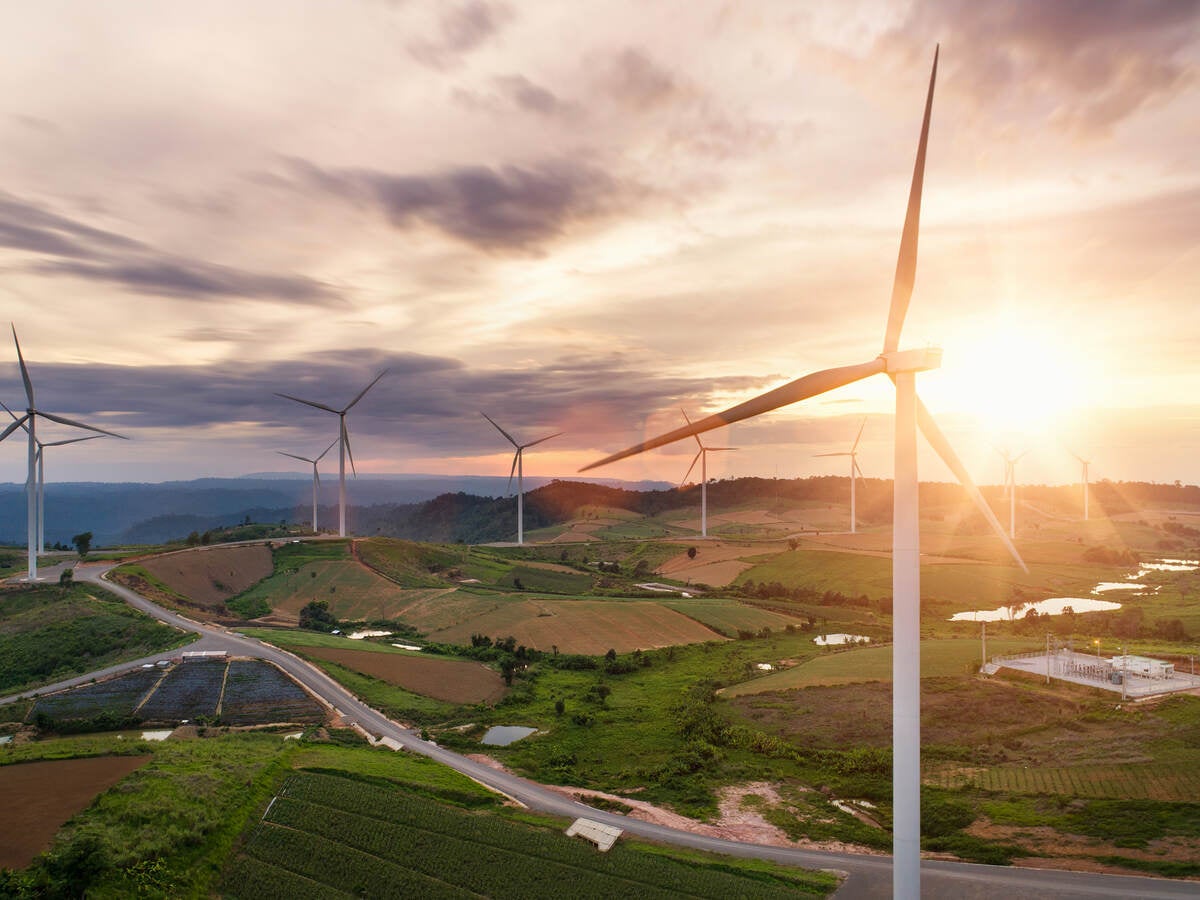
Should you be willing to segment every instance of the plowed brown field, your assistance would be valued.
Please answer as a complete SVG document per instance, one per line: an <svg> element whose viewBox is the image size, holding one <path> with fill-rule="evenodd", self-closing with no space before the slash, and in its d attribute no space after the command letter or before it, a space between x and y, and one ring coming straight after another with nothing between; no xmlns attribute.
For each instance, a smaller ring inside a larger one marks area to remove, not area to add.
<svg viewBox="0 0 1200 900"><path fill-rule="evenodd" d="M380 679L418 694L453 703L494 702L503 696L506 687L499 674L479 663L414 656L406 654L319 647L304 647L303 652L308 655L340 664L354 670Z"/></svg>
<svg viewBox="0 0 1200 900"><path fill-rule="evenodd" d="M202 607L221 608L226 600L244 591L273 572L272 554L265 543L245 546L232 546L179 552L145 560L141 565L148 571L175 591L187 597L194 603Z"/></svg>

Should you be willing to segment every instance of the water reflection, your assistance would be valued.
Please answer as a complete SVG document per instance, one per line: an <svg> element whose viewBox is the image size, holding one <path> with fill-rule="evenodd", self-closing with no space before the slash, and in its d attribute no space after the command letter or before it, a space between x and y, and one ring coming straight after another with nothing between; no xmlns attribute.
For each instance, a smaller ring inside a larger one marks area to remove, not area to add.
<svg viewBox="0 0 1200 900"><path fill-rule="evenodd" d="M1062 597L988 610L975 610L957 613L950 617L950 621L978 621L983 622L1006 621L1024 617L1033 609L1040 615L1060 615L1069 607L1076 613L1119 609L1121 604L1092 598L1078 598Z"/></svg>

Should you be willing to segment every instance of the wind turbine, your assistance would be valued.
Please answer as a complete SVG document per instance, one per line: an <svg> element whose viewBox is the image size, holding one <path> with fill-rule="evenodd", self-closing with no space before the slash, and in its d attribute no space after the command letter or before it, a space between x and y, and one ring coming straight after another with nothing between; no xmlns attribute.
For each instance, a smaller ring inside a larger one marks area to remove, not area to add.
<svg viewBox="0 0 1200 900"><path fill-rule="evenodd" d="M848 456L850 460L850 476L851 497L850 510L851 534L856 533L856 477L864 477L856 459L856 450L865 426L866 420L865 416L857 436L849 452L839 452L816 454L815 457L831 457Z"/></svg>
<svg viewBox="0 0 1200 900"><path fill-rule="evenodd" d="M312 506L312 527L314 534L318 533L318 490L320 483L318 468L318 463L339 440L335 438L325 450L314 459L312 459L282 451L275 451L281 455L310 463L313 469Z"/></svg>
<svg viewBox="0 0 1200 900"><path fill-rule="evenodd" d="M705 446L700 440L698 435L693 435L699 448L697 453L680 483L681 488L687 480L695 466L696 462L700 460L702 471L701 483L702 489L702 537L707 537L707 482L706 461L708 452L721 451L732 451L738 449L731 447L717 447ZM681 410L686 421L690 425L691 421L686 412Z"/></svg>
<svg viewBox="0 0 1200 900"><path fill-rule="evenodd" d="M37 554L45 554L44 525L44 502L45 490L44 467L44 451L46 447L58 446L98 439L104 435L97 434L84 437L48 442L35 438L37 446L36 456L37 482L36 494L37 500ZM13 420L17 422L17 415L0 401L0 406L7 412ZM27 430L27 425L21 424L22 429Z"/></svg>
<svg viewBox="0 0 1200 900"><path fill-rule="evenodd" d="M507 488L511 488L513 470L517 473L518 483L517 504L518 546L523 545L523 450L536 445L555 437L560 436L562 432L555 433L525 444L520 444L507 432L485 413L481 411L482 415L516 448Z"/></svg>
<svg viewBox="0 0 1200 900"><path fill-rule="evenodd" d="M613 454L584 468L590 469L840 388L877 374L887 374L896 387L893 567L893 740L894 832L893 893L900 898L920 897L920 686L918 478L916 461L916 429L918 425L931 445L961 483L1021 567L1023 562L963 465L915 391L915 373L940 366L940 348L899 351L899 339L913 288L917 256L920 208L927 141L938 57L935 53L897 265L882 353L871 361L815 372L712 416Z"/></svg>
<svg viewBox="0 0 1200 900"><path fill-rule="evenodd" d="M1082 470L1083 510L1083 520L1087 521L1089 517L1089 472L1090 460L1087 460L1073 453L1071 455L1080 462Z"/></svg>
<svg viewBox="0 0 1200 900"><path fill-rule="evenodd" d="M1028 450L1014 457L1006 450L996 450L1003 457L1005 464L1004 487L1005 495L1010 499L1010 516L1009 537L1015 539L1015 517L1016 495L1015 464L1029 452Z"/></svg>
<svg viewBox="0 0 1200 900"><path fill-rule="evenodd" d="M381 372L344 407L337 409L314 401L310 401L287 394L276 392L277 396L332 413L339 417L339 437L334 441L340 443L339 450L339 536L346 537L346 502L345 469L346 458L349 454L352 471L356 478L356 473L346 425L346 415L381 378L389 371L385 369Z"/></svg>
<svg viewBox="0 0 1200 900"><path fill-rule="evenodd" d="M28 404L25 412L21 417L14 416L14 420L0 435L1 442L18 428L26 430L28 441L28 470L26 486L27 502L27 551L28 581L37 581L37 557L39 545L39 500L37 472L40 460L39 442L36 435L37 418L43 418L57 423L127 440L125 436L41 410L36 407L32 382L20 348L14 324L12 330Z"/></svg>

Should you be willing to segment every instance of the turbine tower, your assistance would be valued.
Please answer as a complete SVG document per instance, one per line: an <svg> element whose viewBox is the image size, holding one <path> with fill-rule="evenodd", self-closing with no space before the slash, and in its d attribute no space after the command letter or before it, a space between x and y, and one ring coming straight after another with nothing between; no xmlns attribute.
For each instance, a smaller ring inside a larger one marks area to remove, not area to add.
<svg viewBox="0 0 1200 900"><path fill-rule="evenodd" d="M996 450L1003 458L1005 463L1004 484L1004 492L1010 502L1010 514L1009 537L1015 539L1015 517L1016 495L1015 464L1029 452L1027 450L1013 457L1007 450Z"/></svg>
<svg viewBox="0 0 1200 900"><path fill-rule="evenodd" d="M1088 522L1089 514L1089 468L1091 461L1083 458L1073 453L1070 454L1081 464L1082 474L1081 474L1083 497L1083 520Z"/></svg>
<svg viewBox="0 0 1200 900"><path fill-rule="evenodd" d="M555 437L560 436L562 432L555 433L525 444L520 444L507 432L485 413L481 411L482 415L516 448L510 473L508 486L510 490L514 470L517 474L518 481L517 504L517 520L518 546L523 545L523 450L536 445Z"/></svg>
<svg viewBox="0 0 1200 900"><path fill-rule="evenodd" d="M708 452L723 451L732 451L738 449L731 447L717 447L705 446L700 440L698 435L693 435L699 447L698 451L681 482L680 487L684 484L694 468L697 461L701 462L702 475L701 479L702 493L702 537L707 537L707 480L706 461ZM686 422L690 425L691 421L686 412L681 410Z"/></svg>
<svg viewBox="0 0 1200 900"><path fill-rule="evenodd" d="M37 421L39 417L58 423L122 439L128 439L122 435L64 417L37 409L32 382L20 348L14 324L12 331L27 400L27 407L23 416L16 417L0 435L1 442L18 428L26 430L28 441L28 468L26 485L27 507L27 579L32 582L37 580L37 557L39 542L39 511L37 471L39 464L38 440L36 433Z"/></svg>
<svg viewBox="0 0 1200 900"><path fill-rule="evenodd" d="M816 454L815 457L833 457L848 456L850 460L850 473L849 471L851 496L850 509L850 530L852 534L856 533L856 477L864 477L856 459L856 450L865 426L866 418L864 418L857 436L849 452L839 452Z"/></svg>
<svg viewBox="0 0 1200 900"><path fill-rule="evenodd" d="M346 537L346 501L345 470L346 458L349 454L352 471L356 478L356 473L346 425L346 416L349 410L355 406L376 383L386 375L386 369L381 372L344 407L337 409L314 401L310 401L287 394L276 392L276 396L287 399L337 415L339 419L339 434L335 441L339 445L339 537Z"/></svg>
<svg viewBox="0 0 1200 900"><path fill-rule="evenodd" d="M312 459L282 451L275 451L281 455L312 464L313 476L312 499L312 529L314 534L318 534L318 491L320 483L318 471L318 463L339 440L335 438L326 449L314 459Z"/></svg>
<svg viewBox="0 0 1200 900"><path fill-rule="evenodd" d="M900 351L899 339L914 285L924 165L938 56L935 52L899 253L882 353L870 361L812 373L729 409L604 458L584 468L590 469L837 389L877 374L887 374L896 387L893 566L893 675L894 897L915 898L920 896L920 684L918 480L916 453L917 426L961 483L1022 568L1023 562L956 454L915 392L916 373L940 366L941 350L934 348Z"/></svg>

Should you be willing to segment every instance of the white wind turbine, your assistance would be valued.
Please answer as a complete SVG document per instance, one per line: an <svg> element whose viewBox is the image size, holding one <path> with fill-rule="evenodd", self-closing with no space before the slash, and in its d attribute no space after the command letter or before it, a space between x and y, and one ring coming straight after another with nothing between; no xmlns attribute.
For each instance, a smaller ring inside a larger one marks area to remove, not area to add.
<svg viewBox="0 0 1200 900"><path fill-rule="evenodd" d="M35 441L37 445L36 458L37 480L36 496L37 502L37 554L45 554L45 536L44 532L45 512L44 507L45 503L44 452L46 447L59 446L102 438L101 434L89 435L91 436L48 442L44 442L35 437ZM17 422L17 416L1 401L0 404L13 420ZM21 427L27 431L27 426L22 423Z"/></svg>
<svg viewBox="0 0 1200 900"><path fill-rule="evenodd" d="M37 558L39 543L39 503L37 471L39 464L39 443L36 433L37 421L39 417L58 423L122 439L128 439L122 435L37 409L32 383L13 324L12 329L18 360L27 398L27 407L25 413L15 419L0 435L1 442L18 428L26 430L28 441L28 470L26 486L27 502L27 551L28 581L37 580Z"/></svg>
<svg viewBox="0 0 1200 900"><path fill-rule="evenodd" d="M705 446L700 440L698 435L693 435L699 448L680 484L681 488L688 479L698 460L701 464L702 510L702 537L707 537L707 478L706 461L708 452L721 451L732 451L738 449L731 447L717 447ZM686 422L691 425L691 421L686 412L681 410Z"/></svg>
<svg viewBox="0 0 1200 900"><path fill-rule="evenodd" d="M914 283L924 165L937 62L935 53L895 276L883 352L868 362L815 372L696 423L623 450L587 466L586 470L831 391L877 374L887 374L896 387L893 567L893 675L894 897L919 898L920 894L920 686L918 478L916 460L916 429L918 425L931 445L953 472L1023 569L1023 562L947 440L915 392L915 373L940 366L941 350L934 348L899 351L899 340Z"/></svg>
<svg viewBox="0 0 1200 900"><path fill-rule="evenodd" d="M352 451L350 447L346 419L347 412L355 406L374 385L388 373L386 369L381 372L344 407L338 409L313 401L306 400L287 394L276 392L277 396L332 413L339 417L339 436L334 441L340 444L339 449L339 536L346 537L346 502L345 469L346 458L349 454L352 471L356 478L356 470L354 466Z"/></svg>
<svg viewBox="0 0 1200 900"><path fill-rule="evenodd" d="M1015 539L1015 523L1016 491L1015 469L1016 463L1030 451L1025 451L1013 457L1007 450L996 450L1003 458L1005 463L1004 486L1004 492L1010 501L1010 514L1009 537Z"/></svg>
<svg viewBox="0 0 1200 900"><path fill-rule="evenodd" d="M1089 468L1091 461L1083 458L1073 453L1070 454L1080 463L1082 471L1081 474L1083 497L1083 520L1087 521L1089 517Z"/></svg>
<svg viewBox="0 0 1200 900"><path fill-rule="evenodd" d="M555 433L525 444L520 444L507 432L485 413L481 411L482 415L516 448L510 473L508 486L510 490L514 470L517 474L518 481L517 504L518 546L523 545L523 450L536 445L555 437L560 436L562 432Z"/></svg>
<svg viewBox="0 0 1200 900"><path fill-rule="evenodd" d="M849 452L836 452L813 455L817 457L833 457L848 456L850 460L850 490L851 494L850 511L851 534L856 533L856 481L858 477L865 477L857 463L857 447L860 441L865 426L866 418L864 418L857 436Z"/></svg>
<svg viewBox="0 0 1200 900"><path fill-rule="evenodd" d="M318 491L320 483L318 468L318 463L332 448L339 441L335 438L316 458L312 459L282 451L275 451L281 455L312 464L313 475L312 498L312 529L314 534L318 534Z"/></svg>

